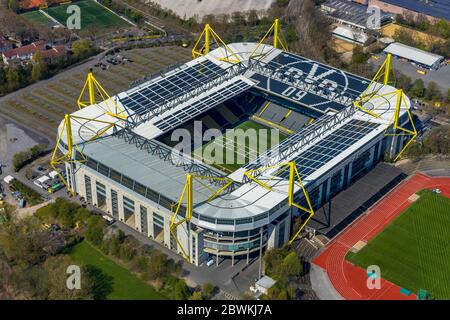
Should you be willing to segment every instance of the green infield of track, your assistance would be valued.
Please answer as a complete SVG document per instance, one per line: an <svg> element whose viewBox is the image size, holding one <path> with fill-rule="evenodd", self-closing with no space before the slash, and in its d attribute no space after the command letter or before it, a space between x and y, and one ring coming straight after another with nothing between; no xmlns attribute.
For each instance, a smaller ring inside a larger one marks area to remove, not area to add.
<svg viewBox="0 0 450 320"><path fill-rule="evenodd" d="M49 15L62 24L66 26L67 20L71 14L67 14L67 7L70 5L76 5L80 7L81 17L81 30L85 29L89 27L93 27L101 29L105 29L119 27L126 25L128 23L118 16L101 5L92 0L84 0L82 1L78 1L58 6L51 7L44 10Z"/></svg>
<svg viewBox="0 0 450 320"><path fill-rule="evenodd" d="M223 143L224 147L223 148L224 162L230 162L226 160L227 148L230 150L234 150L234 159L233 163L212 163L211 165L227 173L230 173L240 168L244 165L238 158L237 149L238 151L238 144L242 149L242 145L239 144L239 140L237 138L231 144L229 140L225 148L225 143ZM271 138L271 131L272 129L262 124L255 122L251 120L246 120L232 129L235 130L240 129L245 132L249 132L246 130L252 129L256 131L258 144L264 141L260 138L259 133L261 129L267 130L267 140L266 145L268 150L277 143L272 143ZM213 143L218 143L220 137L213 142L209 142L202 146L203 155L203 159L207 164L209 159L214 158L216 152L209 152L210 148L211 148ZM250 138L246 137L244 150L249 150L250 149L255 150L255 148L251 148L250 145L249 139ZM278 134L279 143L288 136L277 130ZM249 155L247 152L245 163L249 162ZM258 153L259 146L256 150L256 154L260 154Z"/></svg>
<svg viewBox="0 0 450 320"><path fill-rule="evenodd" d="M70 254L71 258L76 262L82 265L92 265L102 270L107 275L113 278L113 290L107 297L108 300L159 300L166 299L163 295L159 294L155 289L140 279L130 271L118 265L96 248L86 241L83 241L75 246L73 250Z"/></svg>
<svg viewBox="0 0 450 320"><path fill-rule="evenodd" d="M409 290L416 293L421 289L425 289L437 299L450 299L450 199L428 190L419 191L420 198L411 205L374 238L369 241L365 247L356 253L348 252L346 259L352 263L366 269L369 265L378 265L381 270L381 277Z"/></svg>
<svg viewBox="0 0 450 320"><path fill-rule="evenodd" d="M39 11L31 11L29 12L28 12L21 14L22 17L31 22L36 23L47 26L51 27L52 26L57 25L57 24L42 13Z"/></svg>

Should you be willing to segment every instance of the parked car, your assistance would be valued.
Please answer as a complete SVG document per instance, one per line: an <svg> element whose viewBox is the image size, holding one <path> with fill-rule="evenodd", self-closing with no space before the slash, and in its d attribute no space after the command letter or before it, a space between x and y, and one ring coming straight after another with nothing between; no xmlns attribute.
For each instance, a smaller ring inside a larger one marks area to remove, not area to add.
<svg viewBox="0 0 450 320"><path fill-rule="evenodd" d="M206 263L207 266L210 267L214 264L215 260L214 262L214 258L210 258Z"/></svg>

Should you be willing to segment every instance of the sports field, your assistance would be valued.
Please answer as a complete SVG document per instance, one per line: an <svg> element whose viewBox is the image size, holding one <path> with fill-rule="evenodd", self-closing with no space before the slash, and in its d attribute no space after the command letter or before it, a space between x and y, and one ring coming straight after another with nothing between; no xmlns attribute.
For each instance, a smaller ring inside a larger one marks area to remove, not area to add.
<svg viewBox="0 0 450 320"><path fill-rule="evenodd" d="M82 0L58 6L51 7L43 10L57 21L66 26L67 20L73 13L67 13L67 7L70 5L76 5L80 7L80 14L81 30L91 27L101 29L115 28L127 25L127 22L120 18L119 16L92 0Z"/></svg>
<svg viewBox="0 0 450 320"><path fill-rule="evenodd" d="M56 23L50 19L40 11L32 11L21 14L21 16L29 21L43 25L50 27L55 26L58 24Z"/></svg>
<svg viewBox="0 0 450 320"><path fill-rule="evenodd" d="M128 270L118 265L105 255L86 241L83 241L75 246L70 255L76 262L82 265L92 265L100 269L108 276L113 277L113 291L106 298L110 300L152 300L167 299L156 291L155 289L148 285Z"/></svg>
<svg viewBox="0 0 450 320"><path fill-rule="evenodd" d="M450 199L428 190L423 190L417 193L421 197L412 204L382 231L372 239L357 253L348 252L346 259L356 265L366 268L370 265L378 265L381 270L381 277L409 290L416 293L421 289L425 289L437 299L450 299Z"/></svg>
<svg viewBox="0 0 450 320"><path fill-rule="evenodd" d="M277 130L272 129L259 123L250 120L246 120L223 135L214 140L203 145L201 149L194 151L197 157L199 151L202 150L203 154L203 161L204 161L228 173L235 171L250 161L255 159L259 154L266 151L286 138L287 136ZM221 152L222 157L217 156L217 152Z"/></svg>

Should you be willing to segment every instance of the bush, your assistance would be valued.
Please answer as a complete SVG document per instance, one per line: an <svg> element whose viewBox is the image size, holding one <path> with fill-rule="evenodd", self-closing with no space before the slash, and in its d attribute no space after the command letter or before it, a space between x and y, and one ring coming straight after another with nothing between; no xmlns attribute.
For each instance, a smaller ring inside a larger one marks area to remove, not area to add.
<svg viewBox="0 0 450 320"><path fill-rule="evenodd" d="M16 179L14 179L10 184L12 188L16 191L17 191L21 192L26 202L31 206L33 206L43 202L43 200L40 194L35 191L22 183Z"/></svg>
<svg viewBox="0 0 450 320"><path fill-rule="evenodd" d="M103 219L101 217L97 216L92 216L88 219L87 224L87 229L85 235L86 239L88 240L98 247L102 245L104 234L105 223Z"/></svg>
<svg viewBox="0 0 450 320"><path fill-rule="evenodd" d="M16 153L13 157L13 168L14 172L18 171L26 165L32 162L42 155L47 154L48 150L45 145L41 144L38 144L26 151Z"/></svg>
<svg viewBox="0 0 450 320"><path fill-rule="evenodd" d="M202 287L202 295L204 299L210 299L214 293L215 289L215 287L210 283L205 283Z"/></svg>

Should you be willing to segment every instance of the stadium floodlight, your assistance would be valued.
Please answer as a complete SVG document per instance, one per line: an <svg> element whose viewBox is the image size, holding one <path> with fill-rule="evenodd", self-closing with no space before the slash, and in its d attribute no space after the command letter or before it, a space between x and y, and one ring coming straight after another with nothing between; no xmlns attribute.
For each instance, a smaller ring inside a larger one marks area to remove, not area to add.
<svg viewBox="0 0 450 320"><path fill-rule="evenodd" d="M90 105L96 104L98 102L104 102L106 107L105 114L107 114L120 119L128 119L124 111L120 109L116 102L110 97L106 91L94 77L92 69L90 69L86 80L82 90L77 101L78 108L81 109ZM86 95L87 90L87 99L83 97Z"/></svg>
<svg viewBox="0 0 450 320"><path fill-rule="evenodd" d="M285 44L285 40L283 38L281 31L281 25L279 21L279 19L275 19L274 22L260 41L253 51L250 56L252 57L254 56L258 49L268 36L269 37L273 32L273 47L276 49L280 47L285 51L287 52L288 51L287 44ZM262 53L258 54L261 55L265 55Z"/></svg>
<svg viewBox="0 0 450 320"><path fill-rule="evenodd" d="M214 42L220 51L222 56L219 60L231 63L238 63L241 61L238 57L229 47L219 36L212 28L209 24L206 24L192 51L192 55L194 59L209 53L211 50L211 46Z"/></svg>

